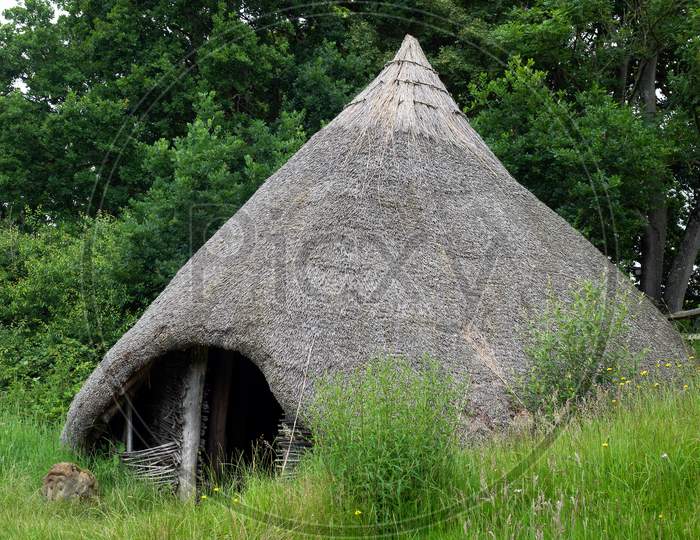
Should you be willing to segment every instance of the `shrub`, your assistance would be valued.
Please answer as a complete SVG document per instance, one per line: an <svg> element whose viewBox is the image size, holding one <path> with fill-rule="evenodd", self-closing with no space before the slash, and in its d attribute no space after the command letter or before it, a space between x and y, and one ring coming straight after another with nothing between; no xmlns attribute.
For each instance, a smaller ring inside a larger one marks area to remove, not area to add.
<svg viewBox="0 0 700 540"><path fill-rule="evenodd" d="M458 446L457 433L463 392L447 375L441 372L434 360L424 357L416 370L405 358L397 357L377 358L344 378L337 376L326 379L318 385L312 408L311 427L314 437L314 450L312 456L330 480L333 502L347 510L350 504L380 522L389 522L428 511L439 502L438 494L450 491L455 478Z"/></svg>
<svg viewBox="0 0 700 540"><path fill-rule="evenodd" d="M530 371L518 381L517 390L518 397L528 410L550 414L568 403L575 403L586 397L595 387L606 388L632 377L642 352L634 354L630 351L625 340L631 321L629 294L619 291L613 296L608 296L605 281L583 281L572 293L568 302L558 298L550 291L546 309L530 329L526 353L531 362Z"/></svg>
<svg viewBox="0 0 700 540"><path fill-rule="evenodd" d="M0 224L0 398L21 402L28 413L44 418L59 418L63 415L73 396L105 352L128 327L135 320L126 286L116 281L112 274L113 263L120 257L113 219L100 217L69 226L37 222L32 224L33 232L24 232L8 224ZM92 254L88 257L85 251L88 239L92 241Z"/></svg>

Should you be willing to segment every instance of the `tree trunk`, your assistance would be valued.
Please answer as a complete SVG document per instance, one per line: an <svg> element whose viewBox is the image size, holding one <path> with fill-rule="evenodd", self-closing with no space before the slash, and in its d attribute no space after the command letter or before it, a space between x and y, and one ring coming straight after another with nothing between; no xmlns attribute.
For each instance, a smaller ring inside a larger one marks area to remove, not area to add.
<svg viewBox="0 0 700 540"><path fill-rule="evenodd" d="M627 83L630 60L630 55L625 55L617 69L617 85L615 90L614 97L619 104L624 104L626 100L627 88Z"/></svg>
<svg viewBox="0 0 700 540"><path fill-rule="evenodd" d="M667 221L667 210L664 204L650 212L647 217L648 223L642 239L642 257L641 266L642 270L641 283L641 290L654 301L658 303L661 298L661 287L663 275L664 250L666 241Z"/></svg>
<svg viewBox="0 0 700 540"><path fill-rule="evenodd" d="M661 289L663 278L663 269L667 227L667 211L665 203L665 193L659 193L656 203L647 216L647 225L642 239L641 252L641 288L655 303L659 303L661 299ZM648 124L654 125L656 118L656 69L658 56L656 53L643 64L640 79L639 94L641 101L644 118Z"/></svg>
<svg viewBox="0 0 700 540"><path fill-rule="evenodd" d="M682 310L683 302L690 278L694 270L695 262L700 251L700 197L696 202L689 219L680 245L672 263L664 293L664 301L669 312L673 313Z"/></svg>
<svg viewBox="0 0 700 540"><path fill-rule="evenodd" d="M656 71L658 56L656 53L643 64L640 80L640 97L642 101L642 108L644 117L647 123L652 124L655 122L657 109L656 104Z"/></svg>

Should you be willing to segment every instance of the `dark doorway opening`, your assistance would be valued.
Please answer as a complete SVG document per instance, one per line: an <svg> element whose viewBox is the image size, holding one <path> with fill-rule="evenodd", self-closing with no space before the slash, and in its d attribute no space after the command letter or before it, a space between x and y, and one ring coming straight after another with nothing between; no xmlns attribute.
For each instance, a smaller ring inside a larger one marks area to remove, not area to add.
<svg viewBox="0 0 700 540"><path fill-rule="evenodd" d="M278 431L279 422L283 416L283 410L272 393L264 375L254 363L241 353L213 348L208 353L208 366L205 387L205 400L204 413L208 415L206 419L205 461L213 471L219 473L228 467L252 463L255 459L256 465L272 465L273 455L272 446Z"/></svg>
<svg viewBox="0 0 700 540"><path fill-rule="evenodd" d="M274 467L276 440L284 415L262 372L250 359L235 351L196 346L186 350L169 352L158 359L145 371L137 375L122 396L115 399L115 406L121 414L115 414L107 427L111 441L122 441L125 450L121 452L122 460L140 475L164 484L183 486L183 498L191 496L191 486L211 475L218 476L225 472L235 475L238 467L254 463L256 467Z"/></svg>

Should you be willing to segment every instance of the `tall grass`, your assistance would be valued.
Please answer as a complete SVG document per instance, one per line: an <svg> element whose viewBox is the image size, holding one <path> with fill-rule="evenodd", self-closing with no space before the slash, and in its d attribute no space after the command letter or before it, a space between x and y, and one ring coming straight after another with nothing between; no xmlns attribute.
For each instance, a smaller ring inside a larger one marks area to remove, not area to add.
<svg viewBox="0 0 700 540"><path fill-rule="evenodd" d="M700 389L697 376L686 375L680 386L629 385L623 394L604 395L584 408L548 447L537 450L543 434L528 432L498 438L460 450L454 457L456 492L431 492L430 499L417 502L429 508L458 504L447 521L415 531L405 531L397 536L407 538L514 538L518 539L559 538L700 538ZM184 538L304 538L307 532L327 531L312 524L343 527L364 525L360 532L376 531L377 516L367 509L335 504L333 478L311 462L303 463L296 478L282 481L251 470L242 484L216 486L199 504L181 504L173 497L133 478L111 459L74 456L58 446L58 425L38 423L0 406L0 538L94 538L99 539ZM70 459L94 471L101 485L101 498L96 504L46 503L39 494L41 478L54 462ZM540 458L521 475L504 485L497 481L534 452ZM275 518L251 519L247 508ZM285 530L275 527L284 520Z"/></svg>
<svg viewBox="0 0 700 540"><path fill-rule="evenodd" d="M464 405L466 389L458 387L454 381L442 371L436 361L426 356L414 367L403 357L376 358L347 376L334 376L318 384L312 409L311 427L315 437L312 458L330 480L333 505L341 510L356 507L355 514L368 513L379 522L392 522L431 510L434 503L439 503L439 495L456 492L458 443L457 436L460 420L460 404Z"/></svg>

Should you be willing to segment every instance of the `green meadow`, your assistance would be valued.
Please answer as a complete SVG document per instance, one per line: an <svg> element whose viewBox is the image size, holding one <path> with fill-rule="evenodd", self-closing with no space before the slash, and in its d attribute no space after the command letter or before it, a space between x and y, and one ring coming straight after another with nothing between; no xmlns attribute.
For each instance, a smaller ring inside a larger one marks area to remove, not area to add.
<svg viewBox="0 0 700 540"><path fill-rule="evenodd" d="M412 515L378 526L376 511L353 500L339 500L331 480L312 452L292 479L280 479L256 470L245 471L242 481L211 484L196 503L182 503L171 495L134 478L115 459L93 456L77 457L59 446L59 424L38 422L6 407L0 417L0 535L6 538L113 538L298 538L333 533L361 536L382 534L411 538L700 538L700 429L700 396L697 376L691 374L672 386L656 386L641 376L614 393L601 394L577 412L550 443L543 446L545 427L523 426L519 431L461 449L457 455L453 488L449 493L435 492L426 509L450 508L438 514L438 523L421 513L420 503ZM89 503L45 503L40 494L41 478L54 462L72 460L93 470L100 484L100 499ZM504 482L502 478L521 466L523 471Z"/></svg>

